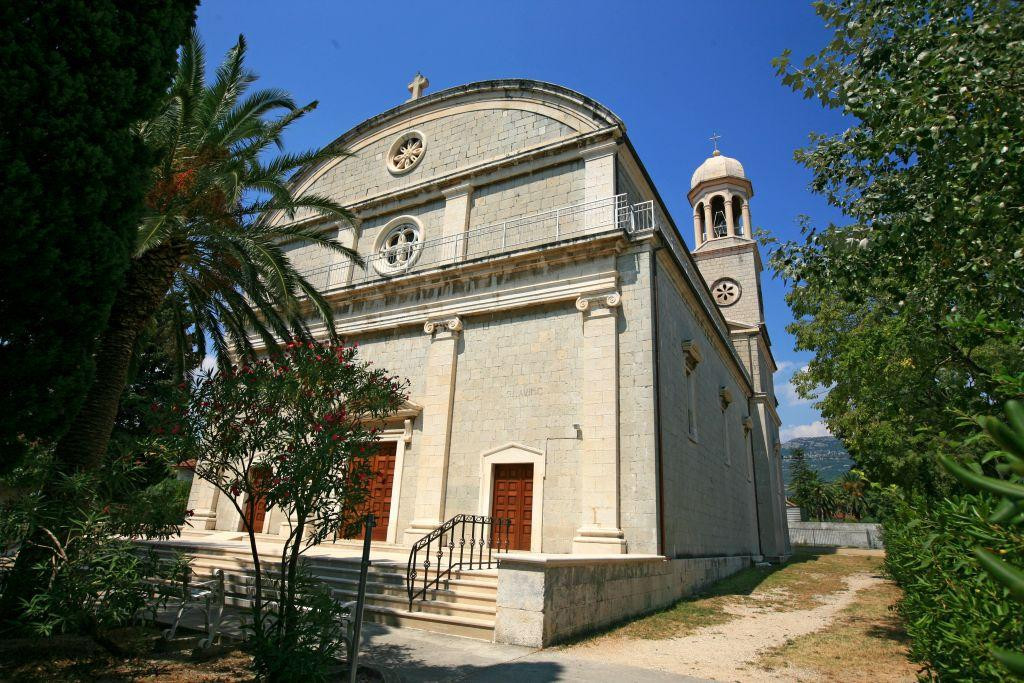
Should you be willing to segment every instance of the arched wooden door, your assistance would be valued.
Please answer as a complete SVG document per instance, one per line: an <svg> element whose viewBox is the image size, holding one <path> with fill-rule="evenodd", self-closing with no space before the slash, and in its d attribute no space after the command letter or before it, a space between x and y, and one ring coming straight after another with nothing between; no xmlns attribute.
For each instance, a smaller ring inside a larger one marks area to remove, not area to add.
<svg viewBox="0 0 1024 683"><path fill-rule="evenodd" d="M491 516L500 519L511 519L512 523L509 532L509 550L530 550L532 537L533 463L494 464Z"/></svg>

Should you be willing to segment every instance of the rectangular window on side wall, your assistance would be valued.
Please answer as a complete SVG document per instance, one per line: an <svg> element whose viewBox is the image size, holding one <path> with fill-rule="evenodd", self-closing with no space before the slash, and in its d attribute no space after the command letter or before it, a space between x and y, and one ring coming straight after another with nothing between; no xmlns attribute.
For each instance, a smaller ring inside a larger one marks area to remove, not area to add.
<svg viewBox="0 0 1024 683"><path fill-rule="evenodd" d="M731 415L730 406L733 400L731 391L724 386L720 388L720 398L722 414L723 434L723 445L726 465L731 467L732 461L730 433L731 435Z"/></svg>
<svg viewBox="0 0 1024 683"><path fill-rule="evenodd" d="M753 481L753 463L752 436L751 438L753 424L750 416L743 417L744 447L744 456L747 461L747 478L748 482Z"/></svg>
<svg viewBox="0 0 1024 683"><path fill-rule="evenodd" d="M696 441L698 437L697 422L697 404L696 400L697 394L696 383L697 385L696 370L702 358L699 348L691 339L683 342L682 346L684 366L684 375L686 398L686 418L689 438Z"/></svg>

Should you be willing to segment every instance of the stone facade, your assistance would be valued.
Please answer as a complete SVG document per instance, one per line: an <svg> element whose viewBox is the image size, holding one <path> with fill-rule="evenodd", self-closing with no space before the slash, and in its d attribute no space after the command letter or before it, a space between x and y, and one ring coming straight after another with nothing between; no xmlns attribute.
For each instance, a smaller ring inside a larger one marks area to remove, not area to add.
<svg viewBox="0 0 1024 683"><path fill-rule="evenodd" d="M410 380L409 408L387 425L383 438L399 442L388 542L409 545L456 513L491 515L495 468L511 462L533 466L530 552L582 557L635 556L640 564L609 564L581 581L638 581L629 606L608 600L589 621L550 615L570 607L543 603L544 643L627 612L660 606L703 582L764 556L780 558L788 554L770 349L760 297L760 259L749 232L707 238L690 252L627 140L623 123L603 106L565 88L531 81L488 81L411 100L354 128L336 141L352 154L300 173L294 191L326 194L350 207L358 219L353 225L321 224L323 229L374 263L390 256L382 240L397 226L413 226L418 237L392 271L357 266L323 248L297 243L284 247L335 309L337 332L359 342L361 356ZM202 482L194 483L191 503L201 528L235 530L241 522ZM739 197L733 205L749 226L750 181L717 175L709 166L689 196L700 203L724 187ZM405 173L388 166L387 155L396 142L422 140L422 156ZM739 284L740 298L720 306L710 285L724 277ZM279 533L287 522L272 510L262 533ZM562 585L562 574L544 569L546 585ZM738 163L713 166L742 174Z"/></svg>

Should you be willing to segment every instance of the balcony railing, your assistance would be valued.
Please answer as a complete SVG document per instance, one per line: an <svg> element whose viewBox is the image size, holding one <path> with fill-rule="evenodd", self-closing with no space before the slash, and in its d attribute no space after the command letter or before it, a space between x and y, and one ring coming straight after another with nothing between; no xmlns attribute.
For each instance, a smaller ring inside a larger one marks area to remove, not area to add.
<svg viewBox="0 0 1024 683"><path fill-rule="evenodd" d="M316 289L322 291L384 279L475 259L617 229L630 233L647 231L654 227L653 201L630 205L625 194L576 204L476 228L461 234L399 245L365 257L363 266L346 259L341 262L307 272L305 276Z"/></svg>

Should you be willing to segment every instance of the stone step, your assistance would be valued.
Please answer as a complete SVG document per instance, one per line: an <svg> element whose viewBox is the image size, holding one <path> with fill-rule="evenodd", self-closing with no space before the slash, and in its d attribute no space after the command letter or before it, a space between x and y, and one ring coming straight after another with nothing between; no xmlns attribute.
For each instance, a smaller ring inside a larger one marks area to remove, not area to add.
<svg viewBox="0 0 1024 683"><path fill-rule="evenodd" d="M475 570L471 572L453 572L453 577L442 582L445 587L440 590L466 596L471 601L476 600L493 602L496 596L497 584L496 574L478 574ZM213 570L238 571L252 567L251 557L239 554L226 554L210 552L189 553L193 560L193 568L207 568L211 574ZM359 574L359 563L343 562L314 561L307 562L307 566L314 575L326 581L357 582ZM405 568L400 571L389 566L371 565L368 569L368 581L395 589L404 594L406 590Z"/></svg>
<svg viewBox="0 0 1024 683"><path fill-rule="evenodd" d="M426 599L417 599L411 612L408 608L405 565L384 560L374 562L368 569L365 618L370 621L486 640L492 639L496 608L497 570L456 570L443 587L429 589ZM237 607L248 607L251 603L247 592L252 570L252 557L246 549L236 548L184 547L177 545L173 547L156 546L157 553L168 557L174 552L183 552L193 558L193 568L202 578L218 569L224 570L226 579L226 604ZM307 565L313 575L327 583L338 601L356 600L360 563L358 558L336 558L314 556L307 558Z"/></svg>
<svg viewBox="0 0 1024 683"><path fill-rule="evenodd" d="M470 571L454 571L452 577L443 582L448 590L469 595L476 598L496 597L497 577L496 570L472 570ZM238 570L252 566L251 556L246 553L228 551L224 552L205 549L201 551L188 553L193 559L193 567L208 567L212 570L219 568L227 571ZM313 574L325 580L358 580L359 570L359 561L334 561L323 558L311 558L305 563ZM373 563L368 569L368 579L375 582L399 587L402 591L406 590L405 566L400 568L394 565Z"/></svg>

